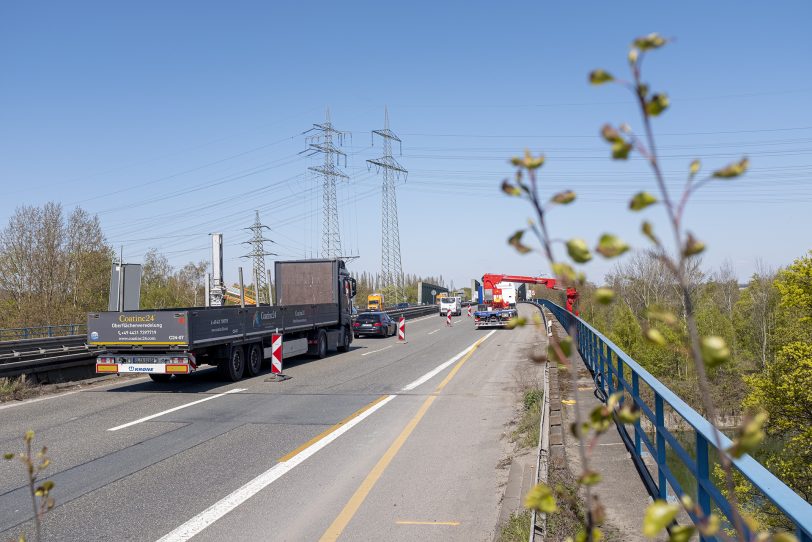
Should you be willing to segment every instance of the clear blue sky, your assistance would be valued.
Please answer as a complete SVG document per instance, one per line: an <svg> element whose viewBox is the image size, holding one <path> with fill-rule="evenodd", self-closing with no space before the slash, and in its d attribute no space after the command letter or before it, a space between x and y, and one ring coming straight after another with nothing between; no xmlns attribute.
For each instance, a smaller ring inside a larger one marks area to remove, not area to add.
<svg viewBox="0 0 812 542"><path fill-rule="evenodd" d="M228 280L234 281L254 209L259 209L281 258L296 258L319 251L321 196L315 179L308 176L302 132L323 119L329 105L336 127L353 132L347 143L349 182L338 190L344 251L360 255L353 269L375 271L380 266L380 179L364 163L382 150L370 145L370 130L382 128L384 105L389 107L392 129L404 139L400 162L411 171L398 190L404 272L442 275L460 286L486 272L547 273L541 256L518 256L504 241L531 214L525 205L500 195L499 182L512 171L506 159L528 147L548 155L542 176L549 193L570 187L581 196L575 205L556 211L550 218L555 236L594 239L607 229L642 247L638 216L625 210L632 193L653 185L642 161L612 162L597 132L604 121L640 123L628 97L617 87L589 87L586 73L599 66L622 75L629 41L653 30L678 40L647 58L647 78L654 90L668 92L673 106L656 124L664 165L674 186L681 185L690 159L700 157L709 169L747 154L753 171L741 180L711 186L696 198L687 219L695 233L710 245L705 262L710 269L729 257L742 279L752 273L757 257L777 268L811 248L812 214L812 32L812 5L807 1L783 2L405 2L17 2L3 2L0 14L0 224L19 206L59 201L69 210L78 204L99 216L110 243L124 246L126 260L139 263L150 246L166 253L174 265L208 258L208 232L225 232ZM585 269L598 282L612 264L597 260ZM663 230L662 208L646 212Z"/></svg>

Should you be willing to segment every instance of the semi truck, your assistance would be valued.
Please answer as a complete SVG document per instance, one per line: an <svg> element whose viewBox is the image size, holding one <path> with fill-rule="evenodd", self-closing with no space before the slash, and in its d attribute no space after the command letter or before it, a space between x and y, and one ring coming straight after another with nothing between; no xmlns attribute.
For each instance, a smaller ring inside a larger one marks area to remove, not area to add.
<svg viewBox="0 0 812 542"><path fill-rule="evenodd" d="M102 348L96 359L96 373L147 374L156 382L167 382L172 376L192 373L204 365L215 365L224 380L234 381L260 374L265 359L270 359L272 352L272 337L281 335L283 359L304 354L325 358L330 350L347 351L353 338L351 329L352 300L356 292L356 281L349 274L342 260L319 259L275 262L276 305L201 307L89 313L87 318L88 344Z"/></svg>

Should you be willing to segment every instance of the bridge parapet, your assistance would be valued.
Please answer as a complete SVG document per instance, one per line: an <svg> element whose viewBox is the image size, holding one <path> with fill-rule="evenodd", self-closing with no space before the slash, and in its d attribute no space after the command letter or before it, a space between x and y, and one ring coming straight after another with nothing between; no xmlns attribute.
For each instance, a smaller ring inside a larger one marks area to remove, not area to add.
<svg viewBox="0 0 812 542"><path fill-rule="evenodd" d="M604 398L618 391L624 392L624 397L630 397L654 428L653 440L644 430L639 420L634 424L630 435L626 425L616 421L618 430L650 495L667 501L670 494L677 497L687 495L694 499L704 516L717 511L732 525L732 513L730 503L712 478L713 458L718 455L717 439L724 450L733 444L722 432L716 436L714 426L607 338L583 320L547 299L536 302L550 310L568 332L575 328L577 348ZM740 459L731 458L734 467L794 524L797 538L802 542L812 542L812 506L752 457L744 454ZM665 424L666 407L670 409L684 421L693 437L693 449L688 450ZM692 477L691 492L680 483L669 464L674 457ZM643 457L647 451L657 468L651 470ZM687 512L695 524L700 518L692 511Z"/></svg>

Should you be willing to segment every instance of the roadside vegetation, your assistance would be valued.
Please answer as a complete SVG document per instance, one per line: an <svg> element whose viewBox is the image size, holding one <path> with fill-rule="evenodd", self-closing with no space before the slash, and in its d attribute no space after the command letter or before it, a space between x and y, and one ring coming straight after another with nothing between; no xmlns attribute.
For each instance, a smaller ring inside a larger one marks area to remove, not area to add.
<svg viewBox="0 0 812 542"><path fill-rule="evenodd" d="M500 534L498 538L499 542L528 542L531 530L530 528L531 514L530 510L524 510L518 512L512 513L509 519L501 528Z"/></svg>
<svg viewBox="0 0 812 542"><path fill-rule="evenodd" d="M540 435L541 406L543 394L542 390L536 388L527 390L523 393L522 410L515 428L511 434L511 442L515 443L521 448L533 448L538 446Z"/></svg>
<svg viewBox="0 0 812 542"><path fill-rule="evenodd" d="M25 374L15 378L0 378L0 402L16 400L21 400L38 395L42 392L39 387L32 386L26 381Z"/></svg>

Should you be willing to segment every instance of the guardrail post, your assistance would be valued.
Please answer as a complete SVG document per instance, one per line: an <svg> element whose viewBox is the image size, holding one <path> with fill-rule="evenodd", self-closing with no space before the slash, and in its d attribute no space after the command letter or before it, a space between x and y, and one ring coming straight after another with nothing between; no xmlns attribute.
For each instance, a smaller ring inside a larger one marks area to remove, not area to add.
<svg viewBox="0 0 812 542"><path fill-rule="evenodd" d="M709 466L708 443L707 439L694 430L696 442L696 453L697 471L696 476L697 480L697 495L698 503L704 517L709 517L711 513L711 507L710 496L703 486L703 482L709 482ZM700 539L704 542L706 539L703 535Z"/></svg>
<svg viewBox="0 0 812 542"><path fill-rule="evenodd" d="M666 465L666 457L665 438L663 433L664 429L664 402L660 394L655 392L655 412L656 444L658 472L659 494L659 499L667 500L667 482L664 468Z"/></svg>
<svg viewBox="0 0 812 542"><path fill-rule="evenodd" d="M641 435L642 429L640 419L639 417L634 423L635 445L636 454L639 458L642 456ZM638 402L642 402L639 391L639 378L636 372L632 371L632 395L636 403ZM642 409L640 409L640 410L642 414Z"/></svg>
<svg viewBox="0 0 812 542"><path fill-rule="evenodd" d="M48 338L53 337L53 326L49 326L51 325L47 326L47 336L50 337Z"/></svg>

